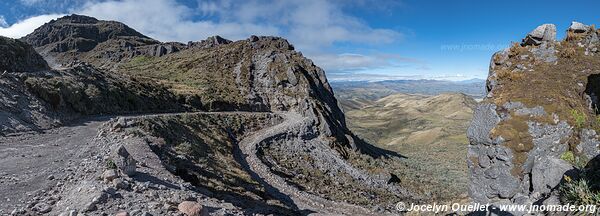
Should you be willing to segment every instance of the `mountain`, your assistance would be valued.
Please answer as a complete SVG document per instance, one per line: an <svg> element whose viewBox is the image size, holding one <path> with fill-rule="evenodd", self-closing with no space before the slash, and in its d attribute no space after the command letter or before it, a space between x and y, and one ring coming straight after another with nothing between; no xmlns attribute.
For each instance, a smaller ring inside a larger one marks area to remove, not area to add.
<svg viewBox="0 0 600 216"><path fill-rule="evenodd" d="M350 103L342 99L341 102L346 113L350 128L359 136L380 147L401 153L408 158L404 160L405 167L399 172L403 174L401 178L405 185L432 196L439 200L450 200L459 201L466 198L467 178L467 167L463 157L467 152L468 141L465 132L471 119L476 102L469 96L457 93L432 96L408 94L395 94L373 101L364 101L358 105L353 99Z"/></svg>
<svg viewBox="0 0 600 216"><path fill-rule="evenodd" d="M80 60L94 65L100 68L110 68L119 62L128 60L136 56L143 55L159 56L178 51L186 45L179 43L161 43L142 34L122 23L111 21L103 21L90 17L78 15L70 15L52 21L43 25L30 34L20 39L35 47L38 52L42 54L49 63L53 66L62 66Z"/></svg>
<svg viewBox="0 0 600 216"><path fill-rule="evenodd" d="M473 83L482 83L486 81L487 80L476 78L474 78L472 79L458 81L456 81L454 82L466 84Z"/></svg>
<svg viewBox="0 0 600 216"><path fill-rule="evenodd" d="M454 92L461 93L477 98L481 98L485 96L485 80L473 79L472 80L452 82L454 81L426 80L394 80L373 82L363 81L341 81L333 82L332 85L337 94L338 98L348 99L353 98L374 100L388 96L397 93L430 95L437 95L443 93L450 93Z"/></svg>
<svg viewBox="0 0 600 216"><path fill-rule="evenodd" d="M152 215L197 214L236 215L249 214L301 215L310 213L352 215L390 214L397 211L395 207L397 200L411 201L425 199L404 187L397 178L401 155L371 145L355 136L347 127L344 115L322 69L296 51L286 39L275 37L255 36L239 41L230 41L217 36L186 44L160 42L142 35L123 24L79 15L71 15L49 22L21 39L34 47L52 68L42 67L40 71L9 72L0 90L10 107L0 106L0 113L31 127L3 129L0 139L0 170L8 170L10 184L0 184L0 192L8 202L0 203L0 210L17 214L116 214L125 211L133 215L144 212ZM53 124L40 123L29 118L35 113ZM9 99L15 92L19 93L17 104ZM167 46L177 47L163 53Z"/></svg>
<svg viewBox="0 0 600 216"><path fill-rule="evenodd" d="M598 31L592 26L573 22L564 40L556 41L556 27L550 23L538 27L527 35L520 44L516 43L511 47L494 54L491 61L489 75L487 81L487 96L475 111L473 120L468 130L469 143L468 162L470 171L470 194L475 202L564 204L569 203L598 203L598 200L589 200L585 197L597 196L596 160L599 153L597 133L597 72L600 68ZM522 212L511 212L516 215L522 215Z"/></svg>
<svg viewBox="0 0 600 216"><path fill-rule="evenodd" d="M299 53L284 39L272 37L252 37L244 41L232 42L215 36L206 40L177 48L179 52L164 56L143 52L148 46L159 47L165 45L143 35L121 23L110 21L100 21L94 18L77 15L71 15L56 20L42 26L22 39L35 46L44 57L62 65L76 60L91 64L98 68L105 68L106 64L120 63L118 67L108 68L119 74L129 74L139 77L152 79L169 86L172 92L191 103L201 103L204 110L274 111L295 110L306 115L314 115L315 120L327 135L331 135L346 145L350 143L347 137L350 133L345 125L344 118L322 69L315 66L313 62L305 58Z"/></svg>

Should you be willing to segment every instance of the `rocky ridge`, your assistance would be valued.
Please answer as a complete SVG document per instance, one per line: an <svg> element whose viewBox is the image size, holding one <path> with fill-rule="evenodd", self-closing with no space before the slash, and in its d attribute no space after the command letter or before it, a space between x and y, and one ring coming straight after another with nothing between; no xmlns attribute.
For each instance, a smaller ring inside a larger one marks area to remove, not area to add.
<svg viewBox="0 0 600 216"><path fill-rule="evenodd" d="M4 76L6 72L13 72L17 71L22 72L29 72L46 70L50 69L47 64L39 54L29 45L21 41L8 38L4 37L0 37L0 70Z"/></svg>
<svg viewBox="0 0 600 216"><path fill-rule="evenodd" d="M564 176L570 176L570 179L577 179L577 174L588 168L576 164L580 162L584 164L593 159L600 153L598 146L600 142L595 132L598 127L596 106L598 81L596 78L600 72L600 60L598 56L598 31L592 26L573 22L567 31L567 37L560 41L556 40L556 27L551 24L545 24L536 28L523 39L522 43L516 43L511 47L494 54L491 61L487 85L488 95L476 109L472 122L467 132L470 142L467 161L470 171L470 195L475 202L500 204L505 203L527 204L532 203L556 204L570 202L561 197L560 186L566 182ZM569 159L568 155L573 155L578 160ZM521 216L524 212L510 212Z"/></svg>

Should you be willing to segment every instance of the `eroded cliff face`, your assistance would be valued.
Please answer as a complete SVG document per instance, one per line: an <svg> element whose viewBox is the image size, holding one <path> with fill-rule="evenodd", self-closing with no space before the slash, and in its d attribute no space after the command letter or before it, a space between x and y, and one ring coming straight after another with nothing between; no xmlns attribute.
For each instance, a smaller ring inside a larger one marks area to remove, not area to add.
<svg viewBox="0 0 600 216"><path fill-rule="evenodd" d="M476 109L473 120L468 131L470 143L468 154L468 164L470 171L470 195L476 202L509 203L557 202L559 184L564 181L563 176L578 172L573 163L565 159L564 155L574 154L577 159L590 160L599 154L596 130L600 124L597 115L597 87L600 83L596 78L600 72L600 60L598 32L594 27L574 22L567 31L567 37L561 41L556 41L556 27L551 24L542 25L527 35L521 44L516 44L493 55L487 82L488 95Z"/></svg>

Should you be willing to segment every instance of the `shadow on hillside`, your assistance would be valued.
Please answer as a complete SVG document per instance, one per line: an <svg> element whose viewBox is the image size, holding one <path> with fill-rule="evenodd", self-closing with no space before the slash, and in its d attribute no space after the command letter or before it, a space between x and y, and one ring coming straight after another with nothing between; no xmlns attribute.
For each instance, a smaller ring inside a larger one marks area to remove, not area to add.
<svg viewBox="0 0 600 216"><path fill-rule="evenodd" d="M134 177L133 175L133 179L138 182L150 182L150 183L158 185L162 185L168 188L173 189L179 189L180 187L175 185L171 183L160 179L147 173L139 172L138 171Z"/></svg>
<svg viewBox="0 0 600 216"><path fill-rule="evenodd" d="M363 139L353 134L352 137L353 138L357 148L357 150L364 154L366 154L374 158L398 158L402 159L409 158L405 156L398 153L394 151L387 150L373 145L369 143Z"/></svg>
<svg viewBox="0 0 600 216"><path fill-rule="evenodd" d="M301 209L297 206L292 198L287 195L283 193L275 187L270 184L257 173L253 171L245 158L246 157L242 151L241 151L237 137L230 131L228 131L229 136L233 143L234 148L233 150L234 158L239 165L250 175L252 179L256 181L263 187L264 187L267 193L274 198L277 199L283 203L297 214L302 215L309 215L315 212L309 210L305 210Z"/></svg>

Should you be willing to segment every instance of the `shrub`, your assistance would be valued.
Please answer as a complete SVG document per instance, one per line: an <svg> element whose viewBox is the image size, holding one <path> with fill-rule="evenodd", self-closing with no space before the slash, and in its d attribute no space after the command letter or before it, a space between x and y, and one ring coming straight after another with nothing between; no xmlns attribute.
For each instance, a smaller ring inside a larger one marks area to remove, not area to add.
<svg viewBox="0 0 600 216"><path fill-rule="evenodd" d="M565 175L565 183L560 186L560 193L563 201L575 205L600 205L600 193L594 192L591 186L585 178L582 178L577 180L573 180L569 177Z"/></svg>
<svg viewBox="0 0 600 216"><path fill-rule="evenodd" d="M512 45L509 50L509 57L513 57L523 53L527 51L527 48L522 46L518 43L517 42L513 42Z"/></svg>
<svg viewBox="0 0 600 216"><path fill-rule="evenodd" d="M117 169L117 167L113 160L109 159L106 162L106 168L109 169Z"/></svg>
<svg viewBox="0 0 600 216"><path fill-rule="evenodd" d="M571 151L566 151L566 152L562 154L560 158L570 163L578 169L583 169L585 166L587 162L587 158L586 160L584 156L577 156Z"/></svg>
<svg viewBox="0 0 600 216"><path fill-rule="evenodd" d="M576 52L575 48L571 47L569 47L564 50L564 51L560 53L560 56L564 58L571 58L575 57L576 53Z"/></svg>
<svg viewBox="0 0 600 216"><path fill-rule="evenodd" d="M521 79L523 76L523 74L519 72L514 72L506 70L499 70L497 73L498 80L505 81L515 81Z"/></svg>
<svg viewBox="0 0 600 216"><path fill-rule="evenodd" d="M586 117L584 113L582 112L577 111L579 110L572 109L571 112L572 118L573 118L575 122L575 126L578 128L582 128L584 125L586 121Z"/></svg>

